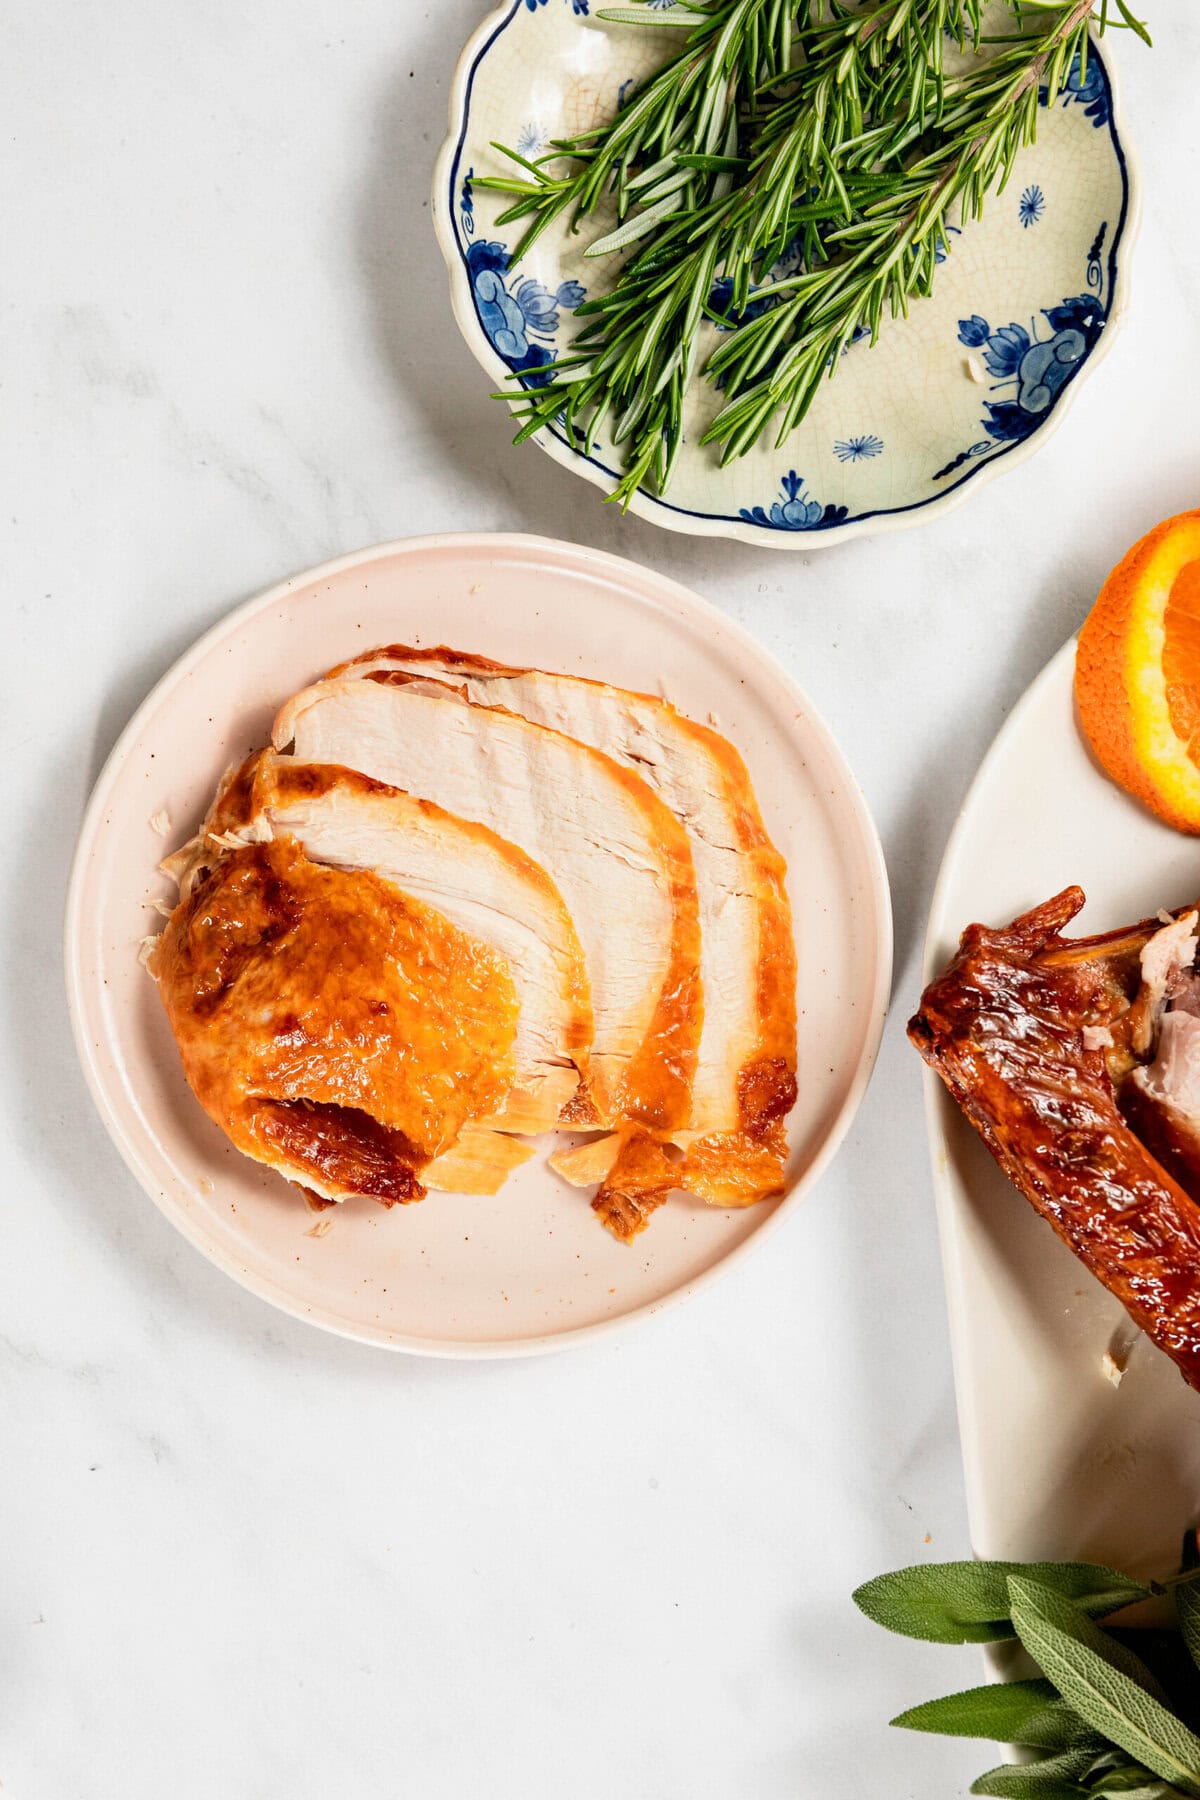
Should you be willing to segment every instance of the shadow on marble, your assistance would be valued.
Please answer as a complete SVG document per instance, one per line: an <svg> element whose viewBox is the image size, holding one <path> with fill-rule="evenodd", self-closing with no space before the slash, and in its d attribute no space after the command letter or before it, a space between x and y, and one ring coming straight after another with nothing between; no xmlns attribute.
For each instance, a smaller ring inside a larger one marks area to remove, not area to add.
<svg viewBox="0 0 1200 1800"><path fill-rule="evenodd" d="M1009 637L997 642L995 657L984 674L983 700L965 695L933 744L928 742L928 723L914 710L912 736L922 738L920 764L895 817L882 834L892 893L895 941L892 1001L912 1010L919 994L927 915L948 839L990 744L1029 685L1081 622L1091 602L1090 571L1081 571L1065 557L1031 602L1026 595L1014 609L1014 630ZM930 658L953 653L952 643Z"/></svg>

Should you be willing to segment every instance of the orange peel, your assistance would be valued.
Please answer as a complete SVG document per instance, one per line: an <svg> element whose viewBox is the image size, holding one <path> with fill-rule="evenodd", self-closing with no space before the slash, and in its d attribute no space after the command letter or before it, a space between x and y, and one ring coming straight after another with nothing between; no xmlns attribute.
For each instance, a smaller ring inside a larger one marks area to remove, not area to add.
<svg viewBox="0 0 1200 1800"><path fill-rule="evenodd" d="M1076 658L1075 691L1082 729L1096 757L1110 776L1164 821L1185 832L1200 833L1200 512L1199 508L1161 522L1135 545L1108 577L1080 633Z"/></svg>

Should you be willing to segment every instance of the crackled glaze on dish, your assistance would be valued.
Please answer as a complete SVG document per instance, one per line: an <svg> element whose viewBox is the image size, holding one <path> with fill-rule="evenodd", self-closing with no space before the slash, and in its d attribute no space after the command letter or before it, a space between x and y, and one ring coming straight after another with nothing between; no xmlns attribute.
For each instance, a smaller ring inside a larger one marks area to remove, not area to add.
<svg viewBox="0 0 1200 1800"><path fill-rule="evenodd" d="M632 509L668 528L804 550L862 532L916 523L1031 449L1059 419L1073 386L1109 343L1125 301L1124 269L1135 223L1137 190L1117 111L1112 72L1096 49L1081 80L1077 65L1066 93L1040 117L1037 143L1022 153L1006 190L990 197L983 219L951 230L934 295L914 305L907 320L889 321L878 343L855 342L805 420L778 449L770 437L725 469L698 440L719 399L703 381L693 382L685 447L666 497L639 491ZM511 0L487 19L462 54L451 101L451 130L435 174L435 219L449 268L455 314L469 346L492 377L515 373L528 384L571 343L579 304L609 278L612 259L588 260L582 252L610 223L596 215L573 240L564 228L547 230L514 271L506 266L521 227L496 225L506 198L477 185L504 165L493 140L535 158L554 137L580 132L613 113L621 95L676 43L675 33L613 26L590 16L584 0ZM536 436L546 451L608 491L614 484L615 455L603 441L586 457L555 427Z"/></svg>

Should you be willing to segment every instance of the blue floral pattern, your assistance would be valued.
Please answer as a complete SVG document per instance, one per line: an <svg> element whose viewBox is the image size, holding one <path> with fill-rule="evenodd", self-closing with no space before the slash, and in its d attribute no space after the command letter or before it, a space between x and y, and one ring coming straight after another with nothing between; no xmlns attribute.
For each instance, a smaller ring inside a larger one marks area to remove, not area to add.
<svg viewBox="0 0 1200 1800"><path fill-rule="evenodd" d="M833 448L834 453L840 462L855 462L876 457L882 453L885 447L883 440L874 435L862 435L835 442Z"/></svg>
<svg viewBox="0 0 1200 1800"><path fill-rule="evenodd" d="M962 235L961 227L947 224L944 234L940 233L935 247L935 262L938 266L945 262L950 253L952 247L948 240L951 236Z"/></svg>
<svg viewBox="0 0 1200 1800"><path fill-rule="evenodd" d="M575 280L563 282L553 294L535 279L508 274L508 252L504 243L476 238L468 247L467 263L477 315L492 346L515 372L525 373L544 369L555 357L547 347L558 331L560 310L573 310L585 300L585 288ZM530 384L538 385L537 375L530 374Z"/></svg>
<svg viewBox="0 0 1200 1800"><path fill-rule="evenodd" d="M508 247L499 241L474 238L473 168L467 168L460 189L460 217L467 244L466 262L477 317L492 346L513 371L524 376L526 386L545 385L547 368L556 358L551 345L559 327L561 312L577 309L586 298L586 288L576 280L563 281L553 293L537 280L510 273Z"/></svg>
<svg viewBox="0 0 1200 1800"><path fill-rule="evenodd" d="M1110 107L1107 83L1099 57L1094 54L1088 54L1086 70L1081 77L1081 57L1077 51L1059 97L1062 106L1074 104L1083 106L1085 114L1092 122L1094 128L1099 129L1110 122ZM1049 89L1044 84L1039 91L1040 104L1049 106Z"/></svg>
<svg viewBox="0 0 1200 1800"><path fill-rule="evenodd" d="M1051 334L1040 338L1036 321L1031 321L1031 330L1016 322L994 329L978 314L959 322L958 340L969 348L982 350L985 368L997 378L994 389L1015 388L1014 396L1001 402L985 402L987 417L980 421L989 436L999 442L1018 442L1035 430L1083 362L1103 330L1107 314L1098 296L1088 294L1070 298L1042 312Z"/></svg>
<svg viewBox="0 0 1200 1800"><path fill-rule="evenodd" d="M782 479L780 499L767 510L760 506L740 509L740 518L746 522L780 530L801 531L826 529L844 522L849 511L846 506L822 505L804 494L804 478L791 469Z"/></svg>
<svg viewBox="0 0 1200 1800"><path fill-rule="evenodd" d="M1128 206L1125 160L1114 117L1109 77L1098 53L1082 68L1075 60L1054 108L1071 115L1071 134L1080 150L1105 125L1122 187L1092 236L1078 291L1023 320L996 316L988 263L958 283L967 304L942 311L942 358L951 369L968 351L972 374L986 385L976 394L966 382L954 395L955 426L945 434L945 465L908 494L910 453L903 452L897 488L849 465L878 460L884 474L897 452L896 434L872 406L865 416L888 434L863 429L860 418L841 417L841 392L803 460L827 471L816 479L818 498L794 467L781 476L776 494L755 505L753 497L772 481L755 474L715 512L707 503L646 494L669 512L736 525L746 538L760 531L817 532L919 510L1033 438L1099 342L1112 305ZM493 214L468 162L472 85L486 53L509 26L540 38L543 20L551 35L594 12L593 0L514 0L473 66L446 196L477 325L492 352L530 388L543 384L574 329L567 315L586 304L587 292L552 257L509 268L510 242L494 240ZM1047 290L1031 281L1047 236L1032 229L1044 221L1052 238L1078 225L1076 192L1060 193L1050 174L1064 139L1054 134L1051 155L1031 167L1023 189L998 208L1029 246L1025 306L1032 308ZM531 88L507 140L533 159L544 154L556 128ZM801 267L802 244L792 242L772 268L758 268L740 318L755 318L779 303L771 285ZM735 322L732 282L719 272L708 294L710 321L719 330ZM601 82L608 102L627 106L641 79L609 65ZM568 447L610 479L615 455L598 443ZM946 225L934 248L939 263L952 251L959 227ZM547 424L546 436L568 442L562 415ZM670 7L680 0L643 0L647 6ZM820 459L832 456L844 467L835 473ZM1063 291L1055 277L1050 297Z"/></svg>
<svg viewBox="0 0 1200 1800"><path fill-rule="evenodd" d="M804 265L800 237L798 233L786 246L777 260L767 271L763 282L751 284L751 292L758 297L749 300L740 311L730 311L733 294L733 278L723 274L715 279L709 293L707 305L710 313L717 315L715 322L719 330L728 331L753 320L778 305L778 297L769 292L771 285L801 271Z"/></svg>
<svg viewBox="0 0 1200 1800"><path fill-rule="evenodd" d="M1102 221L1088 253L1087 279L1089 287L1099 292L1103 285L1103 269L1101 257L1107 231L1107 221Z"/></svg>
<svg viewBox="0 0 1200 1800"><path fill-rule="evenodd" d="M940 480L959 470L971 460L988 454L996 448L994 441L985 439L971 445L934 473L932 480Z"/></svg>
<svg viewBox="0 0 1200 1800"><path fill-rule="evenodd" d="M731 310L733 279L724 273L715 279L708 295L707 308L718 330L728 331L750 322L773 309L779 302L779 297L770 291L773 285L803 271L805 267L801 237L798 233L786 246L777 260L767 271L763 282L751 284L750 291L752 296L740 310ZM870 336L870 327L859 324L840 354L845 355L849 349ZM944 261L946 252L940 239L936 260ZM722 389L724 381L719 379L717 386ZM950 231L958 233L958 227L949 227Z"/></svg>

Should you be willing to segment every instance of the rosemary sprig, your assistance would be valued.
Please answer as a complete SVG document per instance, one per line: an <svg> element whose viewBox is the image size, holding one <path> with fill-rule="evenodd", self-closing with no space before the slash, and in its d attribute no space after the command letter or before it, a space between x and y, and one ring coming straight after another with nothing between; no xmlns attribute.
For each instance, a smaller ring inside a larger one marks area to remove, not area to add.
<svg viewBox="0 0 1200 1800"><path fill-rule="evenodd" d="M511 258L514 263L553 221L567 215L573 232L604 205L615 210L617 224L588 246L588 256L628 255L613 286L576 310L583 326L570 350L518 398L519 441L560 418L572 440L589 452L603 430L625 459L614 498L626 505L641 485L666 488L682 443L684 397L699 368L705 321L725 333L702 370L726 396L702 441L719 445L722 461L745 452L776 419L779 442L800 421L848 344L930 292L952 217L977 217L988 193L1005 185L1018 152L1036 135L1039 96L1058 97L1076 65L1085 73L1089 30L1119 23L1147 35L1123 0L1006 0L1013 29L985 33L979 0L829 0L696 0L667 11L642 6L602 11L601 18L685 28L685 46L635 91L610 125L556 144L535 163L505 151L524 172L482 180L514 199L497 223L530 220ZM946 66L949 44L967 55Z"/></svg>
<svg viewBox="0 0 1200 1800"><path fill-rule="evenodd" d="M528 180L513 175L481 178L476 184L514 195L514 203L498 217L498 225L532 218L511 259L517 261L551 222L569 210L572 229L611 195L620 221L637 208L629 235L617 231L593 247L597 253L620 248L651 232L659 221L679 211L695 211L729 185L723 161L736 148L739 113L762 87L786 77L792 69L798 27L808 23L815 0L716 0L713 5L680 7L667 11L648 7L600 13L601 18L642 24L691 28L684 46L631 94L613 122L570 140L556 140L536 164L499 144L493 146L527 171ZM578 166L563 176L551 176L545 166L567 158Z"/></svg>
<svg viewBox="0 0 1200 1800"><path fill-rule="evenodd" d="M1086 69L1090 0L1056 8L1043 29L1004 44L979 68L942 83L937 130L928 149L920 144L881 196L862 205L851 219L828 232L823 244L829 258L776 287L786 291L775 310L750 322L717 349L706 371L730 396L702 438L721 445L723 460L748 448L779 412L778 443L808 411L819 387L857 334L866 330L875 341L885 314L906 315L910 299L932 293L939 253L947 242L950 219L979 217L988 192L1003 190L1018 152L1035 139L1040 89L1052 100L1062 91L1077 57Z"/></svg>

